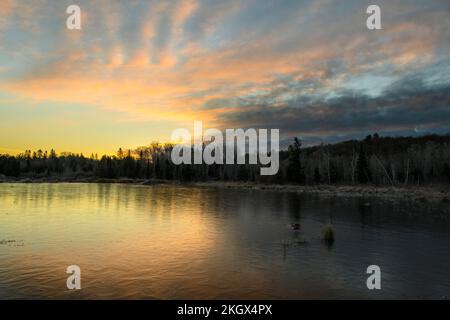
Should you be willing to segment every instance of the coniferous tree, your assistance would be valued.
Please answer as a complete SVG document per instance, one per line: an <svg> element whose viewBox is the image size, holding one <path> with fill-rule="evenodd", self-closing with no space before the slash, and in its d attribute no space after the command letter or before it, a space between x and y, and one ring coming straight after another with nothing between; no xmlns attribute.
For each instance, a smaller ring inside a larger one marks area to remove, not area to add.
<svg viewBox="0 0 450 320"><path fill-rule="evenodd" d="M371 176L365 151L365 149L362 142L361 144L358 156L357 165L356 172L357 170L357 176L358 182L363 184L367 183L371 181ZM366 138L367 142L368 138Z"/></svg>
<svg viewBox="0 0 450 320"><path fill-rule="evenodd" d="M301 162L301 141L295 136L294 144L289 146L288 150L289 154L288 174L288 178L289 182L298 183L304 183L304 174Z"/></svg>

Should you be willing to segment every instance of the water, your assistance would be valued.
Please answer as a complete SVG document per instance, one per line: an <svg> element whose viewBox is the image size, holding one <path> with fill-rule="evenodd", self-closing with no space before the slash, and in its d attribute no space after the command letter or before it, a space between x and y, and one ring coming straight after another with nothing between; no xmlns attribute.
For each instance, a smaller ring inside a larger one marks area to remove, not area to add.
<svg viewBox="0 0 450 320"><path fill-rule="evenodd" d="M278 192L170 186L144 186L109 184L0 184L0 298L81 299L89 298L154 299L289 299L432 298L450 298L450 218L426 211L412 212L403 205L371 200L372 206L366 209L358 199L325 198ZM70 265L80 265L82 290L71 291L66 288L66 268ZM382 290L368 290L366 286L366 268L372 264L380 265ZM321 242L321 231L331 218L337 239L331 247ZM291 230L291 223L301 223L300 231Z"/></svg>

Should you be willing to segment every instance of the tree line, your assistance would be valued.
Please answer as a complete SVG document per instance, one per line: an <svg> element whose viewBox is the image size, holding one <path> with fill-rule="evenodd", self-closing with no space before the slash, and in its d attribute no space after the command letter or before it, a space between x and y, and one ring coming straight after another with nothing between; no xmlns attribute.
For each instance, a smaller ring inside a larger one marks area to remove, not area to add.
<svg viewBox="0 0 450 320"><path fill-rule="evenodd" d="M315 184L365 184L388 185L417 185L433 183L450 183L450 135L428 135L420 137L384 137L374 134L362 140L353 140L332 144L325 144L304 148L300 139L295 138L292 144L285 150L280 151L280 170L275 176L260 176L260 165L194 164L173 165L170 155L173 146L169 144L154 143L132 150L119 149L115 156L104 155L99 158L95 153L87 157L82 154L66 153L57 154L54 150L47 151L39 150L33 152L29 150L15 156L7 155L0 155L0 175L5 177L38 179L51 177L56 178L79 179L89 178L112 179L126 178L133 179L153 179L174 180L186 182L195 181L239 181L261 183L314 185Z"/></svg>

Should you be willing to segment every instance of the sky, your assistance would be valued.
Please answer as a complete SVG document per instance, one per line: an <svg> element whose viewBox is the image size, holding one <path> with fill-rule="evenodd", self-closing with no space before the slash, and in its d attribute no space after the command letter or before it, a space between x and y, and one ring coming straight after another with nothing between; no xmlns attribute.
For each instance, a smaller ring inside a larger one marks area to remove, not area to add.
<svg viewBox="0 0 450 320"><path fill-rule="evenodd" d="M119 147L130 148L146 145L153 141L169 141L172 131L177 128L193 129L194 120L203 121L203 128L278 128L283 142L298 136L308 145L360 138L375 132L384 135L416 135L450 132L450 2L446 0L377 0L313 1L291 0L185 0L164 1L137 0L1 0L0 8L0 153L14 153L36 149L92 153L114 153ZM81 8L81 30L66 29L66 8L73 3ZM367 7L372 4L380 5L382 30L367 30Z"/></svg>

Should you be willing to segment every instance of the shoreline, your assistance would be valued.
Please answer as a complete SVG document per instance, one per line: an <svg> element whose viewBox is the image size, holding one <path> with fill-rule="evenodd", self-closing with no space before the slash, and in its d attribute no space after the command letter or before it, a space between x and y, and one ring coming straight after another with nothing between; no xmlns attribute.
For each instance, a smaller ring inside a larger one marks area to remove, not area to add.
<svg viewBox="0 0 450 320"><path fill-rule="evenodd" d="M260 184L251 182L217 181L195 182L183 182L170 180L152 179L132 179L124 178L114 179L92 178L57 178L53 177L39 178L34 179L30 178L10 178L0 177L0 183L72 183L99 183L122 184L128 184L148 186L157 185L173 185L189 187L188 186L214 188L238 189L268 191L287 192L291 192L299 194L307 194L336 197L374 197L393 200L407 200L420 203L438 203L450 205L450 186L448 185L398 186L355 185L318 185Z"/></svg>

